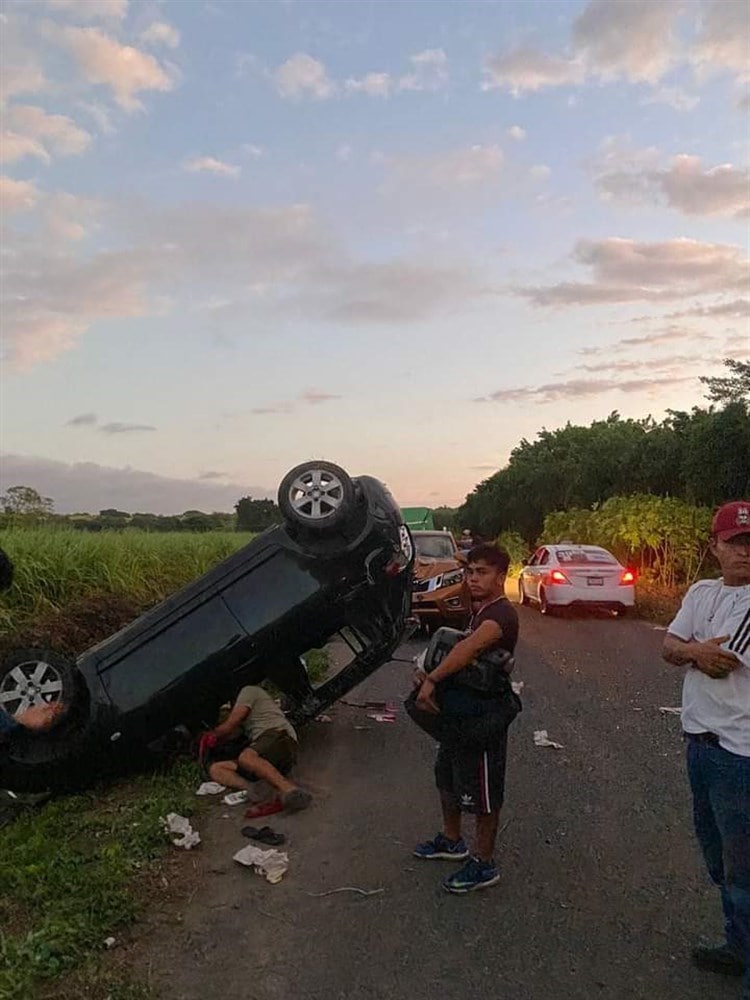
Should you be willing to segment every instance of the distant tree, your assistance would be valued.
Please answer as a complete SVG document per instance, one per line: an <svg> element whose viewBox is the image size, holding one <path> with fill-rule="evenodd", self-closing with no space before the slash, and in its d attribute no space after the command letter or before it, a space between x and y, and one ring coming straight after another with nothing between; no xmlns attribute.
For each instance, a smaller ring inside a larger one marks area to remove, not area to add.
<svg viewBox="0 0 750 1000"><path fill-rule="evenodd" d="M158 515L141 512L135 512L130 519L130 527L136 529L146 531L156 531L163 530L160 524L164 519Z"/></svg>
<svg viewBox="0 0 750 1000"><path fill-rule="evenodd" d="M456 531L456 510L446 506L441 506L433 510L433 521L437 530L447 529L449 531Z"/></svg>
<svg viewBox="0 0 750 1000"><path fill-rule="evenodd" d="M209 515L213 523L213 530L230 531L235 530L236 518L235 513L223 512L213 512Z"/></svg>
<svg viewBox="0 0 750 1000"><path fill-rule="evenodd" d="M235 505L236 517L236 530L241 531L260 532L282 521L282 517L278 507L272 500L268 499L255 500L249 496L241 498Z"/></svg>
<svg viewBox="0 0 750 1000"><path fill-rule="evenodd" d="M182 529L195 532L204 532L211 531L214 525L211 517L204 512L196 511L187 511L180 516L180 522Z"/></svg>
<svg viewBox="0 0 750 1000"><path fill-rule="evenodd" d="M715 402L723 403L743 401L750 404L750 363L728 358L722 363L733 374L722 377L701 377L700 381L708 387L707 398Z"/></svg>
<svg viewBox="0 0 750 1000"><path fill-rule="evenodd" d="M42 519L50 517L54 510L54 502L51 498L41 496L38 491L28 486L18 485L9 488L6 493L0 496L0 504L7 515L23 517L29 519Z"/></svg>
<svg viewBox="0 0 750 1000"><path fill-rule="evenodd" d="M174 532L183 530L182 522L178 516L170 515L166 516L152 515L156 520L156 530L163 532Z"/></svg>
<svg viewBox="0 0 750 1000"><path fill-rule="evenodd" d="M684 482L683 496L695 503L708 506L714 506L726 500L746 497L750 492L750 417L745 402L736 401L729 403L719 410L695 409L687 421L681 470Z"/></svg>

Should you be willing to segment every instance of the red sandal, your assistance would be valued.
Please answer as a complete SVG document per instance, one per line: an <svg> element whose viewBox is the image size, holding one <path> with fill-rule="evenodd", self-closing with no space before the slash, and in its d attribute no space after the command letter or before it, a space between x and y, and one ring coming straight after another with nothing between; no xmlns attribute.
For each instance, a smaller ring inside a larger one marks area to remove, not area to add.
<svg viewBox="0 0 750 1000"><path fill-rule="evenodd" d="M245 817L249 819L260 818L273 815L283 811L284 807L282 803L279 799L275 799L268 802L262 803L249 807L245 812Z"/></svg>

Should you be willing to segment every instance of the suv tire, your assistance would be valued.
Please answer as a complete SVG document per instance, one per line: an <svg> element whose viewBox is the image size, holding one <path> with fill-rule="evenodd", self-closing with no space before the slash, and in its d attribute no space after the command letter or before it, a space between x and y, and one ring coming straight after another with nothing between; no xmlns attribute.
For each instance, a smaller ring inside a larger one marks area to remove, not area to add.
<svg viewBox="0 0 750 1000"><path fill-rule="evenodd" d="M335 464L323 461L311 461L293 468L283 479L278 491L278 504L283 517L289 527L319 536L331 533L342 527L350 519L356 504L355 488L352 480L344 470Z"/></svg>
<svg viewBox="0 0 750 1000"><path fill-rule="evenodd" d="M80 679L74 662L50 649L34 647L16 649L0 662L0 708L11 715L37 704L53 704L60 702L69 707L79 699Z"/></svg>

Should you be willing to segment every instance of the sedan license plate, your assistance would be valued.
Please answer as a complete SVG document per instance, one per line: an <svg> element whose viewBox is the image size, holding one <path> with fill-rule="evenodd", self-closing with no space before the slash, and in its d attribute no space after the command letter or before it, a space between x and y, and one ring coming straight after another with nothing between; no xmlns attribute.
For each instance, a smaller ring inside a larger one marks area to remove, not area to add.
<svg viewBox="0 0 750 1000"><path fill-rule="evenodd" d="M603 586L604 582L603 577L588 577L587 582L589 586Z"/></svg>

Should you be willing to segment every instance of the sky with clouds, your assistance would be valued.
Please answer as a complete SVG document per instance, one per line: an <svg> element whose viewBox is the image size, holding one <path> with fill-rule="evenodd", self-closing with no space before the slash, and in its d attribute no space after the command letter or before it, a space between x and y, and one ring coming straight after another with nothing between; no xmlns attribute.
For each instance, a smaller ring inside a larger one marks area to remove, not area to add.
<svg viewBox="0 0 750 1000"><path fill-rule="evenodd" d="M745 0L581 0L267 2L112 0L5 0L2 9L0 192L2 199L2 488L24 482L55 498L58 511L119 507L131 510L229 509L242 493L271 495L286 469L309 458L325 458L384 479L402 503L455 504L536 430L604 417L614 409L636 418L702 402L699 376L717 372L723 356L750 358L748 115L750 108L750 45Z"/></svg>

